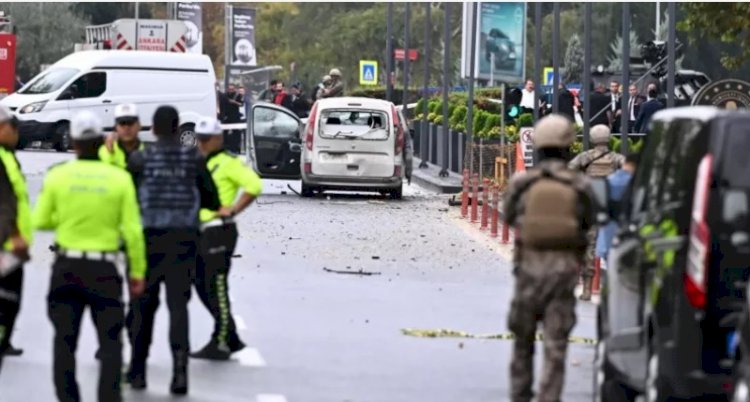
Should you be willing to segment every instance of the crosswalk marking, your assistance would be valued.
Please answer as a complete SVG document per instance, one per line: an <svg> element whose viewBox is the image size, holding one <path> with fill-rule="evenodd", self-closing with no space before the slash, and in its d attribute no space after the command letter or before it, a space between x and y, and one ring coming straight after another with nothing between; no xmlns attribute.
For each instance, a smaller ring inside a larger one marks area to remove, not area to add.
<svg viewBox="0 0 750 402"><path fill-rule="evenodd" d="M267 365L265 361L257 349L247 347L240 351L235 354L233 360L237 360L240 365L250 367L262 367Z"/></svg>
<svg viewBox="0 0 750 402"><path fill-rule="evenodd" d="M287 400L284 395L276 394L259 394L256 398L257 402L287 402Z"/></svg>

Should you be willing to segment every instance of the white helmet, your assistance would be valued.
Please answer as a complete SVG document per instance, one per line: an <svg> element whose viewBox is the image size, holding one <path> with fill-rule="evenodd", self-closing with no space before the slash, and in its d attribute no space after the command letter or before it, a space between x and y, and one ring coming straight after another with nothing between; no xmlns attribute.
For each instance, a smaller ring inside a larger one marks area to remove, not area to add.
<svg viewBox="0 0 750 402"><path fill-rule="evenodd" d="M120 104L116 106L114 113L115 121L119 123L120 121L125 120L131 120L135 119L137 122L139 115L138 117L138 112L136 104Z"/></svg>
<svg viewBox="0 0 750 402"><path fill-rule="evenodd" d="M100 119L92 112L85 110L73 116L70 126L70 135L73 140L85 140L103 137L102 125Z"/></svg>
<svg viewBox="0 0 750 402"><path fill-rule="evenodd" d="M196 135L211 136L215 136L222 135L223 132L220 123L216 118L206 117L202 117L198 122L196 126L195 131Z"/></svg>

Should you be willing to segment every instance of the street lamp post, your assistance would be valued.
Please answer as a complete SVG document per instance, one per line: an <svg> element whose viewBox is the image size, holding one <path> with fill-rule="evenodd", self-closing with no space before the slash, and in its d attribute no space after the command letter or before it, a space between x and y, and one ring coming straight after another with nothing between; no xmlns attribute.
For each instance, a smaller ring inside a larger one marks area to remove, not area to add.
<svg viewBox="0 0 750 402"><path fill-rule="evenodd" d="M677 19L675 2L668 2L668 13L669 17L668 22L668 41L667 45L668 55L667 97L667 107L669 108L674 107L675 99L675 85L676 63L675 56L676 58L676 21Z"/></svg>
<svg viewBox="0 0 750 402"><path fill-rule="evenodd" d="M393 88L391 80L393 69L393 45L392 41L393 23L393 3L387 3L387 23L386 28L387 32L386 37L386 97L388 101L392 101L392 96Z"/></svg>
<svg viewBox="0 0 750 402"><path fill-rule="evenodd" d="M552 109L553 113L558 113L559 109L559 104L558 100L560 81L559 73L560 65L559 55L560 35L560 2L555 2L553 7L554 13L552 41L553 39L553 77L552 82L553 86L552 93L553 94L552 101Z"/></svg>
<svg viewBox="0 0 750 402"><path fill-rule="evenodd" d="M473 123L474 88L475 83L476 43L476 38L478 15L478 8L476 2L471 2L471 21L469 25L471 32L471 38L469 51L470 63L469 80L468 105L466 131L466 143L469 148L469 163L470 177L473 177L474 169L474 154Z"/></svg>
<svg viewBox="0 0 750 402"><path fill-rule="evenodd" d="M404 65L403 72L404 76L403 83L404 88L403 89L402 102L401 102L404 108L404 113L406 116L406 109L408 102L409 71L409 66L410 62L409 57L409 49L410 13L410 3L406 2L405 6L404 29Z"/></svg>
<svg viewBox="0 0 750 402"><path fill-rule="evenodd" d="M443 147L442 169L439 173L440 178L449 176L448 170L449 156L449 141L448 112L449 108L448 101L448 97L450 74L450 42L451 38L450 21L450 3L445 1L444 20L444 49L443 72L443 122L442 120L443 133L442 139Z"/></svg>
<svg viewBox="0 0 750 402"><path fill-rule="evenodd" d="M583 105L584 109L583 122L583 142L584 150L588 150L590 146L590 139L589 134L591 111L590 103L592 86L591 79L591 44L592 40L591 33L591 26L592 4L588 2L584 6L584 48L583 85L582 90L584 94Z"/></svg>
<svg viewBox="0 0 750 402"><path fill-rule="evenodd" d="M537 1L535 4L535 35L534 58L534 85L535 83L533 112L535 121L539 120L539 96L540 80L542 73L541 61L542 31L542 3Z"/></svg>
<svg viewBox="0 0 750 402"><path fill-rule="evenodd" d="M431 21L431 2L425 2L425 18L424 33L425 49L423 58L424 66L424 78L423 99L425 99L423 111L422 109L423 117L422 126L420 132L420 156L421 162L418 168L428 168L427 162L429 150L428 141L429 134L427 130L429 129L428 116L429 82L429 76L431 53L430 49L432 28Z"/></svg>
<svg viewBox="0 0 750 402"><path fill-rule="evenodd" d="M622 60L623 80L622 87L625 88L622 92L621 97L621 113L620 117L621 123L621 153L626 154L629 150L628 138L629 126L629 117L627 112L629 104L629 95L630 67L630 28L631 23L630 6L629 2L622 2L622 27L623 49Z"/></svg>

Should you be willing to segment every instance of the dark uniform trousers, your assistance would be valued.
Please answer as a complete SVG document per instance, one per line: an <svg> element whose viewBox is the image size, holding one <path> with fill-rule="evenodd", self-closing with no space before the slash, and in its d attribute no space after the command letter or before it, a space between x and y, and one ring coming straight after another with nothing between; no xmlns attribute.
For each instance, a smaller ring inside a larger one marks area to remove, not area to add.
<svg viewBox="0 0 750 402"><path fill-rule="evenodd" d="M236 340L236 327L231 312L228 294L228 277L231 265L231 260L237 243L238 233L236 224L228 223L222 226L209 227L202 231L199 242L199 253L196 266L196 272L193 280L200 299L213 316L215 324L212 339L221 345L226 345Z"/></svg>
<svg viewBox="0 0 750 402"><path fill-rule="evenodd" d="M110 262L58 257L53 265L48 302L48 313L55 330L54 343L54 381L58 400L62 402L76 402L81 400L76 378L76 353L80 328L85 306L90 307L98 336L101 362L98 392L98 401L122 401L121 394L122 347L121 333L124 319L123 289L123 280L115 265Z"/></svg>
<svg viewBox="0 0 750 402"><path fill-rule="evenodd" d="M160 284L164 282L167 294L167 302L170 314L170 325L169 336L173 357L186 356L189 352L189 337L188 304L191 293L190 274L195 269L196 257L197 230L189 229L146 229L145 234L147 249L148 268L146 289L143 295L132 302L133 306L131 337L133 360L142 364L147 359L152 339L154 317L159 305Z"/></svg>
<svg viewBox="0 0 750 402"><path fill-rule="evenodd" d="M8 275L4 277L0 277L0 370L2 366L3 355L9 346L11 336L20 307L23 278L23 267L19 267Z"/></svg>

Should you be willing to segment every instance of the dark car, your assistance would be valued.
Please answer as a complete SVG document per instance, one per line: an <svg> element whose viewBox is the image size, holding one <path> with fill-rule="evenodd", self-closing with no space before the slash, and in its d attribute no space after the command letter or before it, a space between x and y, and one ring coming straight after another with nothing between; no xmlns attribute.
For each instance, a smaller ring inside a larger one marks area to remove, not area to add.
<svg viewBox="0 0 750 402"><path fill-rule="evenodd" d="M510 38L498 29L492 28L489 33L485 43L485 57L488 62L492 62L492 56L494 53L494 69L509 69L514 67L516 62L517 56L514 45Z"/></svg>
<svg viewBox="0 0 750 402"><path fill-rule="evenodd" d="M645 401L696 400L725 400L732 389L732 343L738 315L744 305L750 250L747 229L748 192L750 188L750 114L725 111L710 107L688 107L661 111L655 115L620 219L620 228L609 255L599 315L595 386L595 401L633 401L638 394L645 394Z"/></svg>

